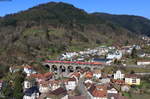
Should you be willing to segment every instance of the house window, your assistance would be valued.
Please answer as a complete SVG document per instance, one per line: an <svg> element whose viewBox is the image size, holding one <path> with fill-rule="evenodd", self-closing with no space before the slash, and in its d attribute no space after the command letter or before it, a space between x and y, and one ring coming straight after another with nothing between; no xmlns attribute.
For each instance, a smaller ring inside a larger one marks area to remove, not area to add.
<svg viewBox="0 0 150 99"><path fill-rule="evenodd" d="M28 84L27 82L27 88L31 87L30 86L29 82Z"/></svg>
<svg viewBox="0 0 150 99"><path fill-rule="evenodd" d="M133 78L132 81L132 83L136 83L136 78Z"/></svg>

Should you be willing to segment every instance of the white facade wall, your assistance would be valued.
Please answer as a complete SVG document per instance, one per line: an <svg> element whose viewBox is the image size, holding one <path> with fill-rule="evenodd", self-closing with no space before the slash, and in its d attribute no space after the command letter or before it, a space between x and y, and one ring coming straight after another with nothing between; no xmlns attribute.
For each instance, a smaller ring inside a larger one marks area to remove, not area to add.
<svg viewBox="0 0 150 99"><path fill-rule="evenodd" d="M74 81L67 81L69 82L65 84L66 89L69 90L75 90L76 86L76 82Z"/></svg>
<svg viewBox="0 0 150 99"><path fill-rule="evenodd" d="M26 68L24 68L23 71L27 74L31 74L32 73L32 69Z"/></svg>
<svg viewBox="0 0 150 99"><path fill-rule="evenodd" d="M0 90L1 90L3 86L3 82L0 82Z"/></svg>
<svg viewBox="0 0 150 99"><path fill-rule="evenodd" d="M148 62L137 62L137 65L150 65L150 61Z"/></svg>
<svg viewBox="0 0 150 99"><path fill-rule="evenodd" d="M109 54L107 55L107 59L116 59L120 60L122 57L122 52L120 51L118 51L112 54Z"/></svg>
<svg viewBox="0 0 150 99"><path fill-rule="evenodd" d="M41 93L46 93L51 89L49 87L40 85L39 90Z"/></svg>
<svg viewBox="0 0 150 99"><path fill-rule="evenodd" d="M125 75L121 73L121 71L119 69L118 72L117 70L115 74L114 72L114 79L123 79Z"/></svg>
<svg viewBox="0 0 150 99"><path fill-rule="evenodd" d="M61 86L59 84L52 84L54 85L49 85L51 90L52 90L52 91L57 89Z"/></svg>
<svg viewBox="0 0 150 99"><path fill-rule="evenodd" d="M107 90L107 93L112 93L117 94L118 92L115 88L111 88L113 89Z"/></svg>
<svg viewBox="0 0 150 99"><path fill-rule="evenodd" d="M123 86L121 86L121 91L126 92L128 92L130 89L130 87L125 85Z"/></svg>
<svg viewBox="0 0 150 99"><path fill-rule="evenodd" d="M88 79L89 80L85 80L84 83L93 83L93 81Z"/></svg>
<svg viewBox="0 0 150 99"><path fill-rule="evenodd" d="M94 73L93 76L97 78L100 78L101 76L100 72L98 75L98 73Z"/></svg>
<svg viewBox="0 0 150 99"><path fill-rule="evenodd" d="M39 93L34 93L30 96L27 96L25 95L24 94L23 99L37 99L39 97Z"/></svg>
<svg viewBox="0 0 150 99"><path fill-rule="evenodd" d="M103 84L108 83L110 82L110 78L103 78L102 80L101 78L101 83L105 83Z"/></svg>
<svg viewBox="0 0 150 99"><path fill-rule="evenodd" d="M24 81L24 88L27 89L32 87L32 84L28 81Z"/></svg>
<svg viewBox="0 0 150 99"><path fill-rule="evenodd" d="M133 83L133 79L131 78L125 78L125 84L135 84L140 83L140 79L139 78L135 78L136 82L137 83Z"/></svg>

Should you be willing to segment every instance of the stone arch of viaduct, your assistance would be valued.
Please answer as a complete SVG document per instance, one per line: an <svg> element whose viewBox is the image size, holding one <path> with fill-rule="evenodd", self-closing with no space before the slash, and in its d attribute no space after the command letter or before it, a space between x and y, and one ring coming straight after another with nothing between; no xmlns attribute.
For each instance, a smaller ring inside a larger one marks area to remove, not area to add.
<svg viewBox="0 0 150 99"><path fill-rule="evenodd" d="M83 64L85 65L81 64L67 64L61 63L63 64L59 63L43 63L43 66L47 67L49 70L49 71L54 72L72 72L77 71L81 69L90 70L99 69L101 69L105 66L99 65L89 65Z"/></svg>

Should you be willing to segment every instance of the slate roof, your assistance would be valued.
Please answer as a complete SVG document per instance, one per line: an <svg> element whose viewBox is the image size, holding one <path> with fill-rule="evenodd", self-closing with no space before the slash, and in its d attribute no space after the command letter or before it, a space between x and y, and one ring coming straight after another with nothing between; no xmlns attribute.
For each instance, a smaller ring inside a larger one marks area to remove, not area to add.
<svg viewBox="0 0 150 99"><path fill-rule="evenodd" d="M36 86L34 86L30 88L25 91L25 95L28 96L32 96L33 93L38 93L39 91L38 87Z"/></svg>
<svg viewBox="0 0 150 99"><path fill-rule="evenodd" d="M51 92L51 94L56 95L66 95L67 93L66 89L65 89L61 87Z"/></svg>

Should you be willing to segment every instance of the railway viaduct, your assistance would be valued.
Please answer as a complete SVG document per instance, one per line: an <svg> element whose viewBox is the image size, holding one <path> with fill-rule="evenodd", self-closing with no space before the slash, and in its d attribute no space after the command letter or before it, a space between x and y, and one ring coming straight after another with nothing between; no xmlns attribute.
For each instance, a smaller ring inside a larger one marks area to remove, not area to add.
<svg viewBox="0 0 150 99"><path fill-rule="evenodd" d="M47 67L49 70L49 71L54 72L60 72L58 73L63 72L72 72L77 71L81 69L88 70L100 69L104 68L104 64L100 63L92 62L86 62L72 61L45 61L44 63L43 61L43 66Z"/></svg>

